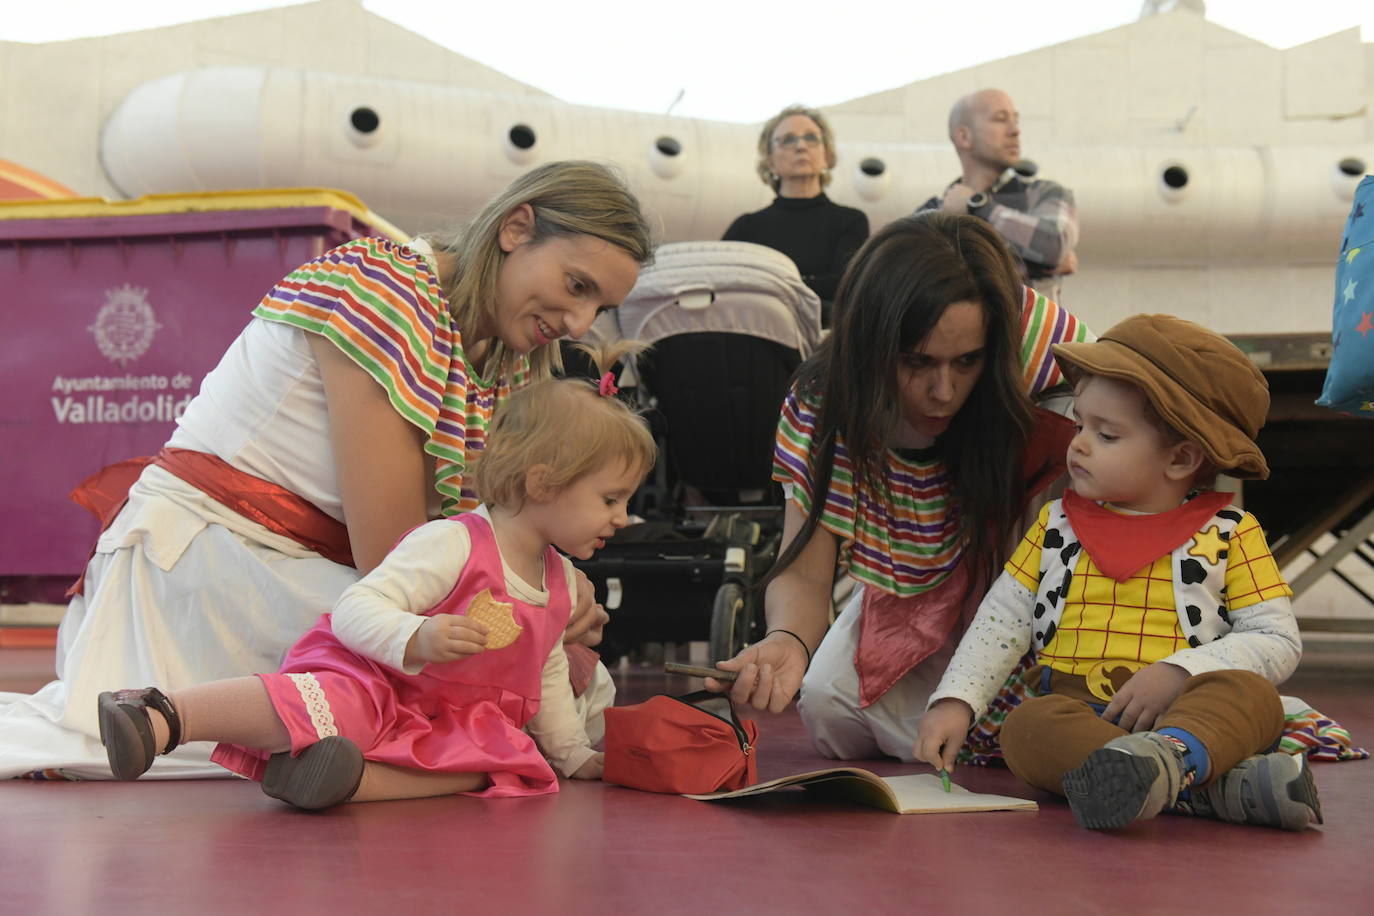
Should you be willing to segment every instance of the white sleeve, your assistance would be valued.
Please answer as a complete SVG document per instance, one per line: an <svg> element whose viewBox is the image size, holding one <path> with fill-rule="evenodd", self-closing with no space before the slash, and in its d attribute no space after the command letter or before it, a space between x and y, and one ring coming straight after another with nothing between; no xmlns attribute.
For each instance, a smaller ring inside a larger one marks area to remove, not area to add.
<svg viewBox="0 0 1374 916"><path fill-rule="evenodd" d="M1254 604L1230 613L1232 630L1220 638L1198 647L1181 650L1162 660L1178 666L1195 675L1220 670L1245 670L1259 674L1275 684L1281 683L1293 673L1301 656L1301 642L1298 625L1288 597L1282 596Z"/></svg>
<svg viewBox="0 0 1374 916"><path fill-rule="evenodd" d="M422 616L446 597L458 582L471 552L471 540L464 524L447 519L429 522L407 533L372 572L345 590L332 611L332 629L341 642L351 650L406 674L417 674L424 666L403 667L406 645L428 617Z"/></svg>
<svg viewBox="0 0 1374 916"><path fill-rule="evenodd" d="M944 698L958 698L972 707L975 721L983 714L1020 658L1032 648L1034 593L1010 574L1004 571L981 602L974 619L965 633L927 707Z"/></svg>
<svg viewBox="0 0 1374 916"><path fill-rule="evenodd" d="M526 729L550 763L565 777L569 777L595 754L585 730L583 717L578 713L569 678L569 670L566 653L560 639L549 654L542 671L542 689L539 710L527 724ZM563 557L570 598L575 595L575 581L572 564Z"/></svg>

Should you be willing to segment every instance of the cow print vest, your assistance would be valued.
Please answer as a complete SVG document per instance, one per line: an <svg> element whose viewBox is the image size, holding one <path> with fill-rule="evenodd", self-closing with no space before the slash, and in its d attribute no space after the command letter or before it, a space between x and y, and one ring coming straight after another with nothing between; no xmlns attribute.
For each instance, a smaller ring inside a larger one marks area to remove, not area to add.
<svg viewBox="0 0 1374 916"><path fill-rule="evenodd" d="M1215 562L1208 556L1190 552L1198 538L1190 538L1171 552L1175 604L1182 630L1190 646L1194 648L1220 638L1231 630L1231 624L1226 605L1226 577L1228 550L1224 547L1215 553ZM1033 626L1035 649L1042 652L1055 635L1082 546L1070 523L1060 499L1049 504L1044 543L1041 552L1039 588L1037 592ZM1200 529L1198 533L1228 544L1243 514L1231 505L1216 512Z"/></svg>

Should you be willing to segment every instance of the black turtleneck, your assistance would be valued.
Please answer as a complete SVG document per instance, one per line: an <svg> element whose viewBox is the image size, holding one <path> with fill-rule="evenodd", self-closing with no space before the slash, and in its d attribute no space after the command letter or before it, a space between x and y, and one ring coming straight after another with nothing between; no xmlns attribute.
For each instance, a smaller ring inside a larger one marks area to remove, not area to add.
<svg viewBox="0 0 1374 916"><path fill-rule="evenodd" d="M777 198L765 209L738 217L726 231L722 240L751 242L768 246L787 255L796 263L804 281L828 305L833 298L840 278L848 261L869 235L868 221L864 211L836 204L822 193L812 198Z"/></svg>

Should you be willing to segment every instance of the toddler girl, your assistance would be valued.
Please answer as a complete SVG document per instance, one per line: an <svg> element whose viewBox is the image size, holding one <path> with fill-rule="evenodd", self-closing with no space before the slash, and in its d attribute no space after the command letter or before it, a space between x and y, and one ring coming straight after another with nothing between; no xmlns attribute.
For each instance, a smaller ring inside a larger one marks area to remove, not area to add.
<svg viewBox="0 0 1374 916"><path fill-rule="evenodd" d="M558 784L549 762L570 778L600 779L603 757L592 750L572 697L561 640L575 593L572 564L553 548L586 559L627 522L626 503L655 460L655 445L644 421L614 396L608 372L598 389L582 379L547 379L515 393L496 420L473 479L485 503L478 510L420 525L405 535L378 567L344 592L333 609L291 647L278 673L221 680L163 694L155 688L102 693L98 699L100 732L115 777L137 779L158 755L189 741L220 741L212 759L234 772L262 782L264 793L301 808L318 809L341 803L468 793L491 797L556 793Z"/></svg>

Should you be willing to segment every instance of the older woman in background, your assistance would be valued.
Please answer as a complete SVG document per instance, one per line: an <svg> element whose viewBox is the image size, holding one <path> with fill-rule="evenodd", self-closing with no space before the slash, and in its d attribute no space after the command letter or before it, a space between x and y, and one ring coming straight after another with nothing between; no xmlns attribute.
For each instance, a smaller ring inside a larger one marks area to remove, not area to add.
<svg viewBox="0 0 1374 916"><path fill-rule="evenodd" d="M759 139L757 173L778 195L772 204L762 210L739 216L722 236L725 241L744 241L765 245L785 254L795 262L804 281L822 299L823 323L829 325L830 304L846 264L870 234L867 217L862 211L834 203L824 193L836 161L833 133L820 111L797 105L787 107L764 124Z"/></svg>

